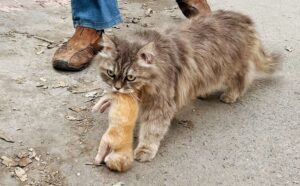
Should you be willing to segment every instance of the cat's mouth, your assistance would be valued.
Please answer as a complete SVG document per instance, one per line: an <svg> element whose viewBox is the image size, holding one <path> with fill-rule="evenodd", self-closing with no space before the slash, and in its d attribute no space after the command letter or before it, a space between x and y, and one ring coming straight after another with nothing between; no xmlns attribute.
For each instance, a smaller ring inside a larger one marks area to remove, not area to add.
<svg viewBox="0 0 300 186"><path fill-rule="evenodd" d="M122 88L117 90L117 89L113 87L112 90L113 93L121 93L128 94L136 92L132 89L126 89Z"/></svg>

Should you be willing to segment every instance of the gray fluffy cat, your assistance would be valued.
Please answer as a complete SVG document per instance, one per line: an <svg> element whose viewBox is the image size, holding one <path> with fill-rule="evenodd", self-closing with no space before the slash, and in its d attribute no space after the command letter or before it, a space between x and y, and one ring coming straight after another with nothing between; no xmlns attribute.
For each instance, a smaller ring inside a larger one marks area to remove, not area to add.
<svg viewBox="0 0 300 186"><path fill-rule="evenodd" d="M189 23L162 31L148 30L134 33L126 38L110 37L104 35L100 45L104 48L98 55L100 74L103 80L108 86L108 91L115 91L135 94L140 100L140 107L139 120L141 124L139 139L139 143L134 153L135 159L142 161L150 161L155 157L161 141L168 130L171 121L176 111L199 96L206 96L215 91L224 91L220 98L223 102L232 103L242 96L253 80L257 72L269 74L275 72L279 65L277 55L267 54L262 47L254 27L252 20L248 17L238 13L227 11L217 11L208 16L193 18Z"/></svg>

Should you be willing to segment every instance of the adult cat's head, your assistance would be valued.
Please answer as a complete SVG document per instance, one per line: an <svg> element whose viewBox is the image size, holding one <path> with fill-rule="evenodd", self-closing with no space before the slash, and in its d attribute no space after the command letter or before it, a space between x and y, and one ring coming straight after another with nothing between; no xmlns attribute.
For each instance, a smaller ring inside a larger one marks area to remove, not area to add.
<svg viewBox="0 0 300 186"><path fill-rule="evenodd" d="M131 93L135 92L148 85L150 86L158 80L161 72L159 68L154 64L158 61L156 48L154 42L146 43L132 42L128 41L115 37L110 37L104 34L100 43L103 48L98 55L98 60L101 78L108 86L106 91L110 91L126 93Z"/></svg>

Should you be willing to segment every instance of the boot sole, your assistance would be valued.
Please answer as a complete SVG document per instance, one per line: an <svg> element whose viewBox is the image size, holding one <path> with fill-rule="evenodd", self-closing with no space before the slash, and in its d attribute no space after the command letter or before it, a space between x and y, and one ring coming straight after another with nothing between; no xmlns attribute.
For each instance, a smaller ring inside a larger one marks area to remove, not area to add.
<svg viewBox="0 0 300 186"><path fill-rule="evenodd" d="M68 62L60 60L55 60L57 61L53 61L53 68L57 69L55 70L66 71L74 71L72 72L80 71L84 69L88 66L89 66L90 63L88 63L84 64L79 67L71 67Z"/></svg>

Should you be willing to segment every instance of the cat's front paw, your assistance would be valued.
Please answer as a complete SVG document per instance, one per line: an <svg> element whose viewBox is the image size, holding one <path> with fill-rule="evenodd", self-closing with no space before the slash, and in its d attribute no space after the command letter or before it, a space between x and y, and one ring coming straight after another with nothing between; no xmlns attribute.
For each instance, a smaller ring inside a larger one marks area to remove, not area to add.
<svg viewBox="0 0 300 186"><path fill-rule="evenodd" d="M142 162L147 162L152 160L155 156L158 150L158 148L156 145L155 147L150 145L137 145L139 146L135 149L134 153L134 156L135 160Z"/></svg>
<svg viewBox="0 0 300 186"><path fill-rule="evenodd" d="M99 157L101 156L97 154L97 155L94 160L94 164L97 165L101 165L102 161L102 157Z"/></svg>
<svg viewBox="0 0 300 186"><path fill-rule="evenodd" d="M106 165L109 169L114 171L123 172L129 169L131 166L133 162L133 160L132 153L126 154L112 152L106 157L104 161Z"/></svg>

